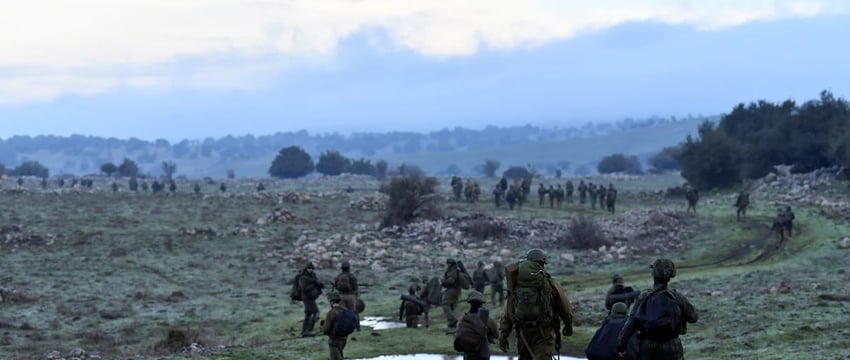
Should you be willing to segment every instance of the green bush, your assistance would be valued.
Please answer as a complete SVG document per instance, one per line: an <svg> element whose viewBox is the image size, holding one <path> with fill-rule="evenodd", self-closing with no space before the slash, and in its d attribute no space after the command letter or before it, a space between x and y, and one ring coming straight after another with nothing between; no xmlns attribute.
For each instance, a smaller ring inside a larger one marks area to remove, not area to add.
<svg viewBox="0 0 850 360"><path fill-rule="evenodd" d="M597 171L601 174L613 173L620 172L630 174L638 174L642 173L642 166L639 160L636 156L627 156L621 153L616 153L611 155L604 157L597 166Z"/></svg>
<svg viewBox="0 0 850 360"><path fill-rule="evenodd" d="M439 182L433 177L426 177L418 173L396 176L381 186L380 191L389 196L386 211L381 223L381 227L386 227L406 224L420 217L430 218L439 216L440 212L436 203L436 188Z"/></svg>
<svg viewBox="0 0 850 360"><path fill-rule="evenodd" d="M341 173L349 171L349 167L351 166L351 160L336 151L329 150L321 154L318 162L316 165L316 171L325 175L333 176L340 175Z"/></svg>
<svg viewBox="0 0 850 360"><path fill-rule="evenodd" d="M33 176L43 178L49 177L49 169L37 161L26 161L11 171L9 175L14 176Z"/></svg>
<svg viewBox="0 0 850 360"><path fill-rule="evenodd" d="M282 178L298 178L310 174L314 169L314 164L310 155L298 146L291 146L281 149L273 161L268 171L271 176Z"/></svg>

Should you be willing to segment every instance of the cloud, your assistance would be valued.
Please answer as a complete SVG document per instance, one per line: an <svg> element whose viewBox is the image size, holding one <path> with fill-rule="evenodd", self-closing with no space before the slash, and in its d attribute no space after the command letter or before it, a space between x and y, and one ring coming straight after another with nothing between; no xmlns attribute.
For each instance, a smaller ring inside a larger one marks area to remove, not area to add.
<svg viewBox="0 0 850 360"><path fill-rule="evenodd" d="M493 0L484 1L322 0L209 0L183 1L161 0L89 0L67 1L30 0L26 1L3 1L0 8L0 103L50 99L65 94L89 95L121 88L141 89L208 88L251 89L260 80L269 78L306 59L325 61L333 58L340 42L365 29L381 29L393 45L422 55L442 58L473 55L483 50L508 51L570 38L585 32L602 30L625 22L644 21L690 25L702 30L717 30L750 22L799 17L809 17L846 11L840 2L805 0L708 1L556 0L521 1ZM199 65L173 68L173 64L190 64L200 58Z"/></svg>

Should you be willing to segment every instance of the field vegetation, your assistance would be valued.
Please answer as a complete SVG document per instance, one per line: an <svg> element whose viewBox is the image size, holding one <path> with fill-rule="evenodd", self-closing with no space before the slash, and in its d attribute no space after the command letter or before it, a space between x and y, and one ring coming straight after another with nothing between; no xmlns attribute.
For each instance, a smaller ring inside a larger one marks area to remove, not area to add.
<svg viewBox="0 0 850 360"><path fill-rule="evenodd" d="M481 202L452 201L448 178L438 178L433 200L443 216L414 220L409 225L380 227L389 199L375 178L348 175L310 179L236 179L199 181L200 195L192 192L193 180L177 179L177 192L128 192L125 178L117 192L111 191L112 178L97 178L92 189L57 189L54 181L41 190L38 179L28 177L22 188L6 181L0 193L0 244L4 273L0 287L0 359L42 359L55 350L62 358L79 348L103 358L281 359L327 359L327 345L324 337L299 338L303 308L288 299L289 281L309 260L317 264L320 279L330 282L343 260L351 260L353 271L364 285L365 316L397 318L400 295L424 278L441 275L446 257L456 257L471 267L478 261L517 261L529 247L543 247L551 259L548 269L564 286L576 310L576 335L564 340L563 353L579 356L605 315L604 296L613 273L622 273L627 285L645 289L652 284L647 265L658 256L674 259L680 272L671 284L685 293L698 308L700 319L683 338L688 359L747 358L770 359L849 357L847 257L850 250L850 196L847 182L836 178L835 171L820 170L813 173L786 175L772 173L748 183L753 202L744 221L737 222L733 205L738 188L702 192L696 215L686 213L679 174L634 176L617 174L584 178L537 178L531 187L582 180L618 187L619 195L615 215L572 202L559 209L539 205L535 193L522 209L495 208L489 195L497 178L477 178L483 193ZM454 354L441 310L436 309L430 329L363 330L349 338L346 358L421 352ZM797 217L794 238L778 247L769 226L778 206L792 206ZM323 313L329 306L323 296L318 303ZM226 193L219 190L220 182L226 183ZM498 317L502 310L493 308L491 314ZM256 191L259 180L267 189Z"/></svg>

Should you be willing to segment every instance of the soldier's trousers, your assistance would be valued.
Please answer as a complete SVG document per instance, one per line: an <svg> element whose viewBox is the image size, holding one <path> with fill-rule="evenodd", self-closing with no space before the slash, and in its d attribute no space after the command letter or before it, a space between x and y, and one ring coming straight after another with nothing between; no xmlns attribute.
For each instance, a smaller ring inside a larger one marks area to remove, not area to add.
<svg viewBox="0 0 850 360"><path fill-rule="evenodd" d="M445 314L450 327L456 326L458 320L455 312L457 307L457 303L445 303L445 302L441 305Z"/></svg>
<svg viewBox="0 0 850 360"><path fill-rule="evenodd" d="M495 284L491 284L491 304L495 305L498 304L502 304L504 301L505 296L504 295L504 289L502 284L501 283L497 284L493 283ZM496 297L497 293L499 298L499 302L497 304L496 300Z"/></svg>
<svg viewBox="0 0 850 360"><path fill-rule="evenodd" d="M555 352L556 335L553 328L544 328L536 327L522 327L517 330L517 345L519 360L551 360Z"/></svg>
<svg viewBox="0 0 850 360"><path fill-rule="evenodd" d="M347 338L343 337L329 337L328 343L330 354L329 360L342 360L344 359L343 355L343 351L347 341Z"/></svg>
<svg viewBox="0 0 850 360"><path fill-rule="evenodd" d="M340 294L341 302L345 308L356 311L356 307L357 295L356 295L352 293L350 294Z"/></svg>
<svg viewBox="0 0 850 360"><path fill-rule="evenodd" d="M409 328L416 328L418 327L419 317L418 315L408 315L410 316L406 316L406 327Z"/></svg>
<svg viewBox="0 0 850 360"><path fill-rule="evenodd" d="M659 343L648 339L641 339L640 346L639 359L644 360L684 360L684 350L681 342L679 338L675 338L668 341Z"/></svg>

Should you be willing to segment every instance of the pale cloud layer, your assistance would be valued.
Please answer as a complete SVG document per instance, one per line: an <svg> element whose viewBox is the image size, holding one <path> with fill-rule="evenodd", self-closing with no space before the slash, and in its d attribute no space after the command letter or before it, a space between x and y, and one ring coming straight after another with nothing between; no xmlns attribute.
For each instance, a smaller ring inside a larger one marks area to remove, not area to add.
<svg viewBox="0 0 850 360"><path fill-rule="evenodd" d="M507 51L535 46L609 28L627 22L648 21L686 25L705 31L714 31L754 21L766 21L844 13L848 9L839 2L809 0L713 1L555 0L523 1L489 0L485 1L357 0L134 0L22 1L2 0L0 8L0 103L47 101L62 95L91 95L119 89L138 91L167 91L175 89L249 89L263 86L264 81L294 67L331 63L341 41L361 32L377 30L386 35L389 46L408 50L425 56L443 58L472 55L484 50Z"/></svg>

